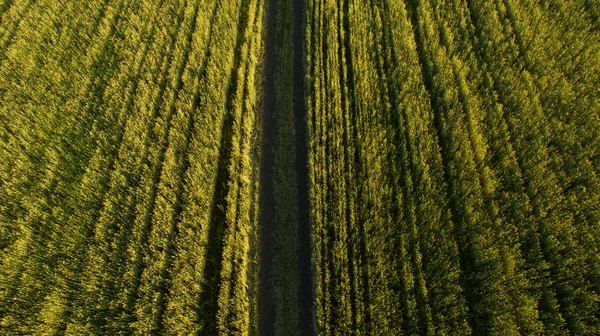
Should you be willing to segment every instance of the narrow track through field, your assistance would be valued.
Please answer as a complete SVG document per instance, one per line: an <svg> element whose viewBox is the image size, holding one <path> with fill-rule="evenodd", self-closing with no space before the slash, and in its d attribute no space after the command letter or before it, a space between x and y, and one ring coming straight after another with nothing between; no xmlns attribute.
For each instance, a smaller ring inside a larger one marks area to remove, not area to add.
<svg viewBox="0 0 600 336"><path fill-rule="evenodd" d="M275 129L274 121L275 109L275 85L275 61L276 9L277 0L268 0L267 6L265 50L265 77L263 97L262 132L261 155L260 163L259 214L259 264L258 317L259 321L258 325L259 335L274 335L275 314L273 283L274 223L275 215L274 171L275 159L274 147Z"/></svg>
<svg viewBox="0 0 600 336"><path fill-rule="evenodd" d="M273 270L276 234L276 202L274 181L276 169L276 139L276 119L275 76L278 63L276 57L277 53L277 0L268 0L267 7L265 51L265 76L263 100L260 189L260 214L259 218L260 244L259 296L258 301L260 335L275 335L276 309L274 299L275 287ZM295 0L292 7L293 18L292 53L293 57L292 92L296 163L295 167L296 185L297 233L298 245L296 250L298 255L298 331L300 335L314 335L315 331L313 301L314 301L313 288L312 253L310 214L307 125L307 110L305 98L304 37L304 0Z"/></svg>
<svg viewBox="0 0 600 336"><path fill-rule="evenodd" d="M307 106L305 96L304 38L304 0L295 0L293 10L294 29L293 34L293 107L295 126L297 203L298 237L299 285L298 289L299 311L299 327L300 335L314 335L315 331L313 319L313 284L311 228L310 217L309 170L308 164L307 113Z"/></svg>

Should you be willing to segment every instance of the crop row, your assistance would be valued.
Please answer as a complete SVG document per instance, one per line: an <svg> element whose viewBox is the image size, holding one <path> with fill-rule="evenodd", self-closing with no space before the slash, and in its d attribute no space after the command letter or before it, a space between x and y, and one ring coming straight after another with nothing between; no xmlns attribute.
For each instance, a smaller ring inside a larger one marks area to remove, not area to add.
<svg viewBox="0 0 600 336"><path fill-rule="evenodd" d="M256 293L256 252L250 249L257 240L257 144L259 113L263 2L254 0L224 0L189 2L176 0L134 1L109 0L97 2L44 2L6 1L1 4L2 38L0 61L2 103L0 109L2 163L0 181L3 191L0 201L0 330L6 333L64 334L133 334L192 333L197 334L248 333L255 329L256 311L252 293Z"/></svg>
<svg viewBox="0 0 600 336"><path fill-rule="evenodd" d="M492 2L419 0L397 2L385 0L357 1L312 0L307 5L306 43L310 137L311 197L318 325L322 334L472 334L587 334L598 332L599 318L593 312L598 303L598 246L597 107L598 53L595 6L592 2L577 4L560 1L496 1Z"/></svg>

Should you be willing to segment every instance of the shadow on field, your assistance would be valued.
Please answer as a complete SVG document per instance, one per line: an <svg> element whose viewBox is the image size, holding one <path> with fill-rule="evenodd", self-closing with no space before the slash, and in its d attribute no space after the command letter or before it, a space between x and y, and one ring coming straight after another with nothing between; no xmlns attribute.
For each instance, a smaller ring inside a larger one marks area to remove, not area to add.
<svg viewBox="0 0 600 336"><path fill-rule="evenodd" d="M230 189L230 173L229 169L231 165L235 98L239 80L238 72L242 59L242 48L245 38L244 34L248 21L249 0L244 0L239 11L239 24L237 34L234 60L227 89L226 114L221 127L221 136L216 181L211 211L207 245L205 249L204 259L206 263L202 278L204 282L198 298L197 320L202 328L198 330L198 335L214 335L218 333L217 324L218 299L221 286L221 279L223 251L223 234L226 228L227 195Z"/></svg>
<svg viewBox="0 0 600 336"><path fill-rule="evenodd" d="M258 301L258 330L260 335L270 336L274 335L275 317L273 266L274 242L275 200L274 180L275 170L275 154L274 150L275 132L275 80L276 54L275 47L277 11L277 0L267 0L267 13L266 22L264 79L263 108L261 131L260 168L259 207L259 278Z"/></svg>

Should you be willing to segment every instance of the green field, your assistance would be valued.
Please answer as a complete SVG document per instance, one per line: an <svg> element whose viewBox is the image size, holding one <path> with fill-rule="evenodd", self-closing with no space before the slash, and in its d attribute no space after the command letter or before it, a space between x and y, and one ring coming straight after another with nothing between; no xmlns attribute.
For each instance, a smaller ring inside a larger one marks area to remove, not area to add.
<svg viewBox="0 0 600 336"><path fill-rule="evenodd" d="M600 335L600 0L195 0L51 0L0 0L0 335Z"/></svg>
<svg viewBox="0 0 600 336"><path fill-rule="evenodd" d="M1 147L0 260L0 334L140 334L188 334L247 333L256 326L256 256L257 140L260 134L261 64L264 3L252 0L190 1L58 1L42 2L14 0L3 4L0 71L2 139Z"/></svg>
<svg viewBox="0 0 600 336"><path fill-rule="evenodd" d="M599 3L593 1L459 0L354 1L308 0L306 46L311 155L310 160L317 323L323 335L371 334L376 335L533 335L600 335L600 178L600 58Z"/></svg>

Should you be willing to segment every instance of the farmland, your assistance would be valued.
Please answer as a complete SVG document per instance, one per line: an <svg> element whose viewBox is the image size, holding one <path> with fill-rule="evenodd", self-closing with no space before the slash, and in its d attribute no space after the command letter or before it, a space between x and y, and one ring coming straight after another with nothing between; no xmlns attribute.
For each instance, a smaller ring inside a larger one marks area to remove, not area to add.
<svg viewBox="0 0 600 336"><path fill-rule="evenodd" d="M590 2L503 0L494 1L386 0L357 1L307 0L306 10L307 99L309 106L311 199L317 323L320 334L427 335L532 335L590 335L600 333L598 256L599 240L599 82L598 3Z"/></svg>
<svg viewBox="0 0 600 336"><path fill-rule="evenodd" d="M597 0L395 0L148 0L50 1L0 0L0 335L597 335L600 331L600 5Z"/></svg>
<svg viewBox="0 0 600 336"><path fill-rule="evenodd" d="M262 76L261 68L264 4L260 1L104 1L4 1L2 19L1 97L2 146L1 187L0 326L2 334L189 334L247 333L256 326L257 258L257 164Z"/></svg>

